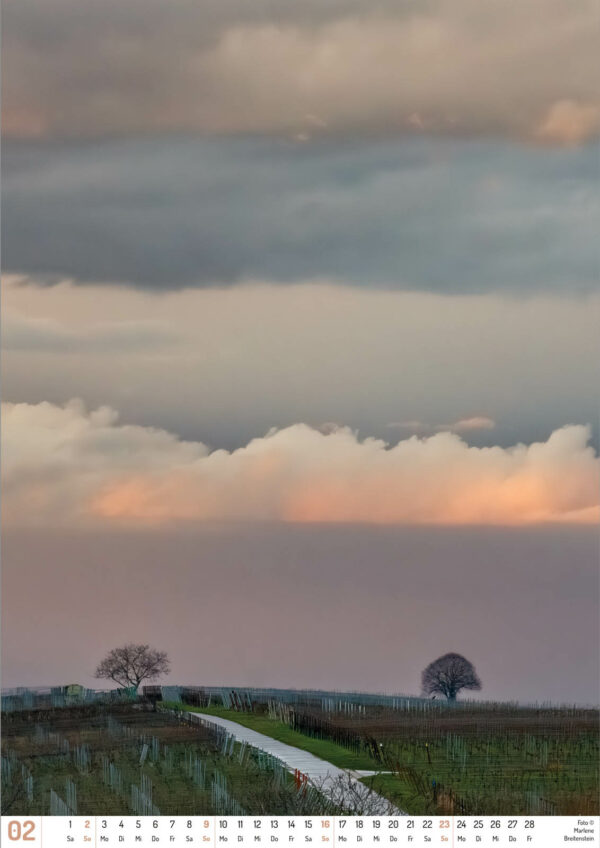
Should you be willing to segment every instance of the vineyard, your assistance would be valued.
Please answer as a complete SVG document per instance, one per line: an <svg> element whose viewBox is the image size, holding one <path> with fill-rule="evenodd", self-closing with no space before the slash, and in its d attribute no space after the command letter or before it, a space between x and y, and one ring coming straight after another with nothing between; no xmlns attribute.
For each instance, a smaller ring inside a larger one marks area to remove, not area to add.
<svg viewBox="0 0 600 848"><path fill-rule="evenodd" d="M323 796L313 788L302 786L300 790L281 762L253 748L236 743L233 737L216 729L183 721L165 712L156 712L139 705L109 707L94 705L4 714L2 753L2 813L56 815L193 815L206 814L239 815L269 813L310 815L334 811Z"/></svg>
<svg viewBox="0 0 600 848"><path fill-rule="evenodd" d="M280 734L282 726L327 746L327 757L335 762L332 746L349 751L360 767L381 772L363 781L406 811L416 813L568 815L599 812L599 710L574 707L521 707L509 704L462 703L459 708L442 702L425 704L411 701L394 706L355 706L344 701L325 703L309 699L291 704L271 699L267 704L255 700L229 698L229 709L210 707L203 708L268 733Z"/></svg>
<svg viewBox="0 0 600 848"><path fill-rule="evenodd" d="M355 696L325 697L294 692L289 700L250 690L211 692L199 689L148 687L138 702L118 700L55 706L51 702L33 709L13 708L3 713L2 762L2 813L72 815L322 814L340 812L315 786L299 783L280 760L239 741L214 724L201 723L191 715L194 711L227 718L357 774L367 786L406 812L417 814L507 815L512 814L548 815L599 814L599 716L598 709L467 702L454 705L417 699L388 699L378 704Z"/></svg>

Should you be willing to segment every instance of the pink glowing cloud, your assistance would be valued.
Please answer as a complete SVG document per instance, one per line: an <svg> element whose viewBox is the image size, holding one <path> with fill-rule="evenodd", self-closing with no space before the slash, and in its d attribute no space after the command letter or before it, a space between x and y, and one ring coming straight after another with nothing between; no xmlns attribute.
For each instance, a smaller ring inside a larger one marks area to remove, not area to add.
<svg viewBox="0 0 600 848"><path fill-rule="evenodd" d="M440 432L426 438L411 437L391 446L376 438L359 439L348 427L322 432L301 423L271 432L232 452L208 449L203 443L182 441L164 430L119 424L115 412L105 407L90 413L76 400L63 407L49 404L3 404L4 471L4 518L8 524L88 523L157 524L173 521L241 520L299 522L362 522L384 524L477 524L520 525L544 522L596 522L600 514L598 492L599 460L589 443L589 427L572 425L555 430L545 442L477 448L469 445L455 432Z"/></svg>

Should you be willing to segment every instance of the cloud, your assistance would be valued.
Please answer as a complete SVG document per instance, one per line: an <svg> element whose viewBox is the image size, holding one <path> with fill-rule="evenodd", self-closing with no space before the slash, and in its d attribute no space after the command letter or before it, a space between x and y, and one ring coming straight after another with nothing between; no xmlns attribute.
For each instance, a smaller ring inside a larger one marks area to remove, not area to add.
<svg viewBox="0 0 600 848"><path fill-rule="evenodd" d="M455 429L459 421L480 416L497 421L496 428L468 430L469 441L480 445L538 441L567 421L595 421L599 352L597 333L600 298L537 295L528 297L441 295L368 290L333 284L246 285L155 294L124 287L62 284L51 287L13 284L7 274L3 279L3 326L10 328L27 316L27 332L4 334L2 376L4 400L34 403L43 398L58 404L79 396L91 407L107 404L120 410L125 422L149 424L219 447L236 448L275 425L280 428L302 421L319 428L324 422L343 423L362 433L389 439L390 433L432 435L439 429ZM105 331L116 326L122 334L141 326L148 335L136 345ZM406 422L411 418L421 423L401 431L389 429L388 422ZM134 327L120 325L124 316L136 316ZM61 331L49 339L37 330Z"/></svg>
<svg viewBox="0 0 600 848"><path fill-rule="evenodd" d="M595 146L566 151L524 149L516 146L414 139L337 146L256 139L186 139L125 141L72 145L5 144L3 151L3 270L36 275L43 284L68 276L76 281L122 284L152 290L218 286L258 279L287 283L300 280L328 279L371 288L436 291L445 293L507 291L524 294L539 290L578 293L597 289L597 259L594 244L600 216L594 184L598 162Z"/></svg>
<svg viewBox="0 0 600 848"><path fill-rule="evenodd" d="M596 101L596 7L592 0L530 0L507 9L505 3L470 0L428 0L422 3L360 0L344 2L272 4L266 0L248 3L244 0L164 3L135 0L92 0L84 8L73 0L8 0L4 14L4 129L12 135L34 137L180 132L303 135L308 131L329 135L356 133L402 134L428 132L453 135L491 134L537 140L540 121L556 102L571 101L590 108ZM586 139L597 129L597 122L578 121L577 139ZM545 138L561 144L565 134L553 132Z"/></svg>
<svg viewBox="0 0 600 848"><path fill-rule="evenodd" d="M210 450L202 443L185 442L163 430L119 424L115 411L105 407L89 413L78 400L61 407L51 404L3 404L3 469L4 517L8 524L105 523L158 525L173 521L196 522L227 520L398 524L515 525L559 521L594 522L599 516L598 476L600 463L589 444L590 428L572 425L553 432L546 442L502 448L475 448L448 431L423 439L413 437L391 446L375 438L361 439L347 427L323 433L302 423L274 431L234 451Z"/></svg>
<svg viewBox="0 0 600 848"><path fill-rule="evenodd" d="M154 350L174 342L178 338L175 332L159 322L141 321L123 321L102 323L79 329L72 329L57 321L47 318L31 318L11 312L3 314L1 347L5 350L29 352L38 351L48 353L58 353L75 352L79 354L99 351L117 353Z"/></svg>
<svg viewBox="0 0 600 848"><path fill-rule="evenodd" d="M486 416L474 416L462 419L454 423L449 429L455 432L468 432L476 430L490 430L495 428L496 424L494 420Z"/></svg>
<svg viewBox="0 0 600 848"><path fill-rule="evenodd" d="M597 105L590 103L583 104L569 100L561 100L552 105L537 131L537 136L544 141L561 143L565 145L577 145L597 132L600 125L600 109Z"/></svg>
<svg viewBox="0 0 600 848"><path fill-rule="evenodd" d="M452 424L437 424L433 425L419 420L410 420L398 422L391 422L387 425L390 429L407 431L417 434L431 434L437 432L456 432L454 433L472 432L480 430L491 430L496 427L496 423L491 417L480 415L460 419Z"/></svg>

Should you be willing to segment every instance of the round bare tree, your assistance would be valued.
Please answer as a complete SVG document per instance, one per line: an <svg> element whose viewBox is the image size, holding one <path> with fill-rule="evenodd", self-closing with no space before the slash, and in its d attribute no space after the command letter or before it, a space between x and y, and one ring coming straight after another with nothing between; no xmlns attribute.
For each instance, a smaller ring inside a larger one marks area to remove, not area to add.
<svg viewBox="0 0 600 848"><path fill-rule="evenodd" d="M170 669L170 662L166 653L156 650L145 644L128 644L111 650L96 668L95 674L96 678L110 679L124 687L135 687L136 691L143 680L150 680L169 673Z"/></svg>
<svg viewBox="0 0 600 848"><path fill-rule="evenodd" d="M456 653L447 653L429 664L422 673L422 692L426 695L433 695L442 694L449 702L454 702L459 691L463 689L481 690L481 682L472 663L463 656Z"/></svg>

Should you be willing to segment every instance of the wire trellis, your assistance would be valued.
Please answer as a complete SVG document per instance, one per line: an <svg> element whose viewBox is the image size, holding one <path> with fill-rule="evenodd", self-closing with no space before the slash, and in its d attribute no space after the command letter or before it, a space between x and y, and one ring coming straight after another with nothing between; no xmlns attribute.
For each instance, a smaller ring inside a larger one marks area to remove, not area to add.
<svg viewBox="0 0 600 848"><path fill-rule="evenodd" d="M80 772L85 774L89 772L91 763L91 753L88 745L84 744L75 747L72 752L73 762L76 767Z"/></svg>
<svg viewBox="0 0 600 848"><path fill-rule="evenodd" d="M140 780L140 786L133 784L131 786L131 807L134 813L141 815L148 815L161 816L159 808L153 802L152 797L153 789L152 782L147 775L142 774Z"/></svg>
<svg viewBox="0 0 600 848"><path fill-rule="evenodd" d="M123 794L123 779L121 770L107 757L103 755L102 760L102 767L103 781L115 794L119 795Z"/></svg>
<svg viewBox="0 0 600 848"><path fill-rule="evenodd" d="M71 815L71 812L63 799L52 789L50 791L50 816L67 816Z"/></svg>

